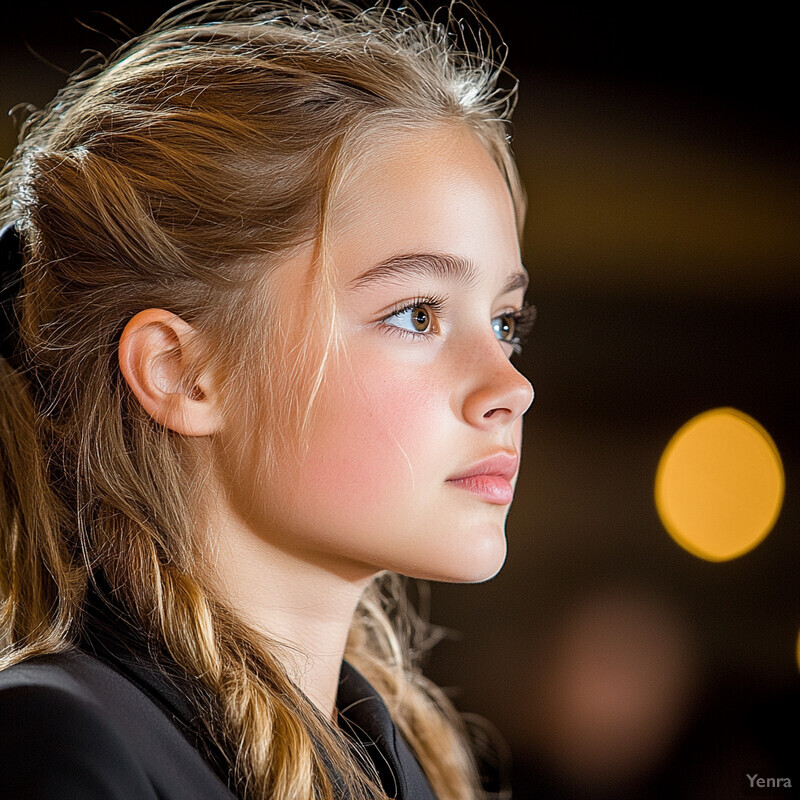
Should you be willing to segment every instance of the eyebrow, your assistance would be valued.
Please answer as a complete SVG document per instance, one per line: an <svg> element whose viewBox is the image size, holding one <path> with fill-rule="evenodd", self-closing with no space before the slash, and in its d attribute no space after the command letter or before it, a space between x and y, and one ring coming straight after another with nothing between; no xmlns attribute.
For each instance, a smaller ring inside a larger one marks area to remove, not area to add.
<svg viewBox="0 0 800 800"><path fill-rule="evenodd" d="M391 257L371 267L348 284L348 288L360 290L376 283L394 284L411 277L432 277L462 284L466 286L473 286L478 281L478 270L472 262L457 255L429 253L407 254ZM509 276L501 293L504 294L520 288L526 288L528 284L528 275L524 270Z"/></svg>
<svg viewBox="0 0 800 800"><path fill-rule="evenodd" d="M527 290L529 283L529 277L527 271L524 270L510 275L503 287L501 294L506 294L519 289Z"/></svg>

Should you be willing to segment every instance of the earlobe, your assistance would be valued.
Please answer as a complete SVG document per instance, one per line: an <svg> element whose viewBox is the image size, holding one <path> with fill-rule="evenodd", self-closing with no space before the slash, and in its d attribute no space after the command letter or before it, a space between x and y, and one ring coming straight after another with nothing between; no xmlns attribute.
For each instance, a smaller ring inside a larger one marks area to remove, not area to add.
<svg viewBox="0 0 800 800"><path fill-rule="evenodd" d="M127 384L142 406L155 421L167 428L187 436L205 436L216 432L219 426L219 406L215 384L209 372L198 373L196 355L198 344L194 329L180 317L166 310L151 308L138 313L127 322L120 339L118 354L120 369Z"/></svg>

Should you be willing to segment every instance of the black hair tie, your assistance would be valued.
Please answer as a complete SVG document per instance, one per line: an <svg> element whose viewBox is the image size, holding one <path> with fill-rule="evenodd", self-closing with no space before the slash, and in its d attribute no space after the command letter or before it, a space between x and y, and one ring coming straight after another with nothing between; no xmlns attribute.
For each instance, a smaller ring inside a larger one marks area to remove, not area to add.
<svg viewBox="0 0 800 800"><path fill-rule="evenodd" d="M4 226L0 232L0 355L15 366L19 349L19 327L15 307L15 301L21 287L23 258L21 238L17 229L16 223L12 222Z"/></svg>

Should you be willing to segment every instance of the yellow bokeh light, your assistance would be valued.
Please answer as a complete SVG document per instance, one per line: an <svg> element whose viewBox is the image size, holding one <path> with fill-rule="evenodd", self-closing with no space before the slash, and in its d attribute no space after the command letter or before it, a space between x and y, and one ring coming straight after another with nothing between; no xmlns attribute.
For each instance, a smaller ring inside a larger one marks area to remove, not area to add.
<svg viewBox="0 0 800 800"><path fill-rule="evenodd" d="M693 418L677 431L665 449L658 467L655 485L655 503L662 522L674 540L692 554L711 561L730 560L749 551L762 541L773 527L781 508L784 490L784 475L779 453L769 434L751 417L733 408L718 408L703 413Z"/></svg>

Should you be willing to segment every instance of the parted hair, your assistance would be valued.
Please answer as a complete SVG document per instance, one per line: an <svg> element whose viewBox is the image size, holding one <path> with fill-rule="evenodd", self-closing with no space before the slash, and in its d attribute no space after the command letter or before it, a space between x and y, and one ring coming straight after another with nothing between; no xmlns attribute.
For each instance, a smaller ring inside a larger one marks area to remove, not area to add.
<svg viewBox="0 0 800 800"><path fill-rule="evenodd" d="M433 18L407 8L251 2L216 2L178 8L110 56L85 65L47 107L23 122L19 145L0 177L0 222L17 224L23 252L21 289L15 300L16 357L0 360L0 667L73 646L81 634L88 592L99 585L154 648L189 678L193 700L227 763L232 787L244 799L334 798L342 782L354 798L383 798L378 782L288 678L278 644L255 632L222 600L204 568L208 537L197 511L203 501L202 442L161 427L144 411L121 375L116 353L124 324L142 308L166 308L188 321L206 343L199 368L216 369L246 412L267 465L301 441L334 339L335 301L324 250L330 208L349 166L387 129L465 126L478 135L506 177L521 222L525 206L507 135L514 90L497 86L503 65L481 32L469 34L452 8ZM345 657L377 688L441 800L482 796L463 724L446 697L421 676L398 581L383 575L362 597L351 628ZM292 317L270 280L273 268L297 247L317 243L311 307L321 347L288 347L281 321Z"/></svg>

